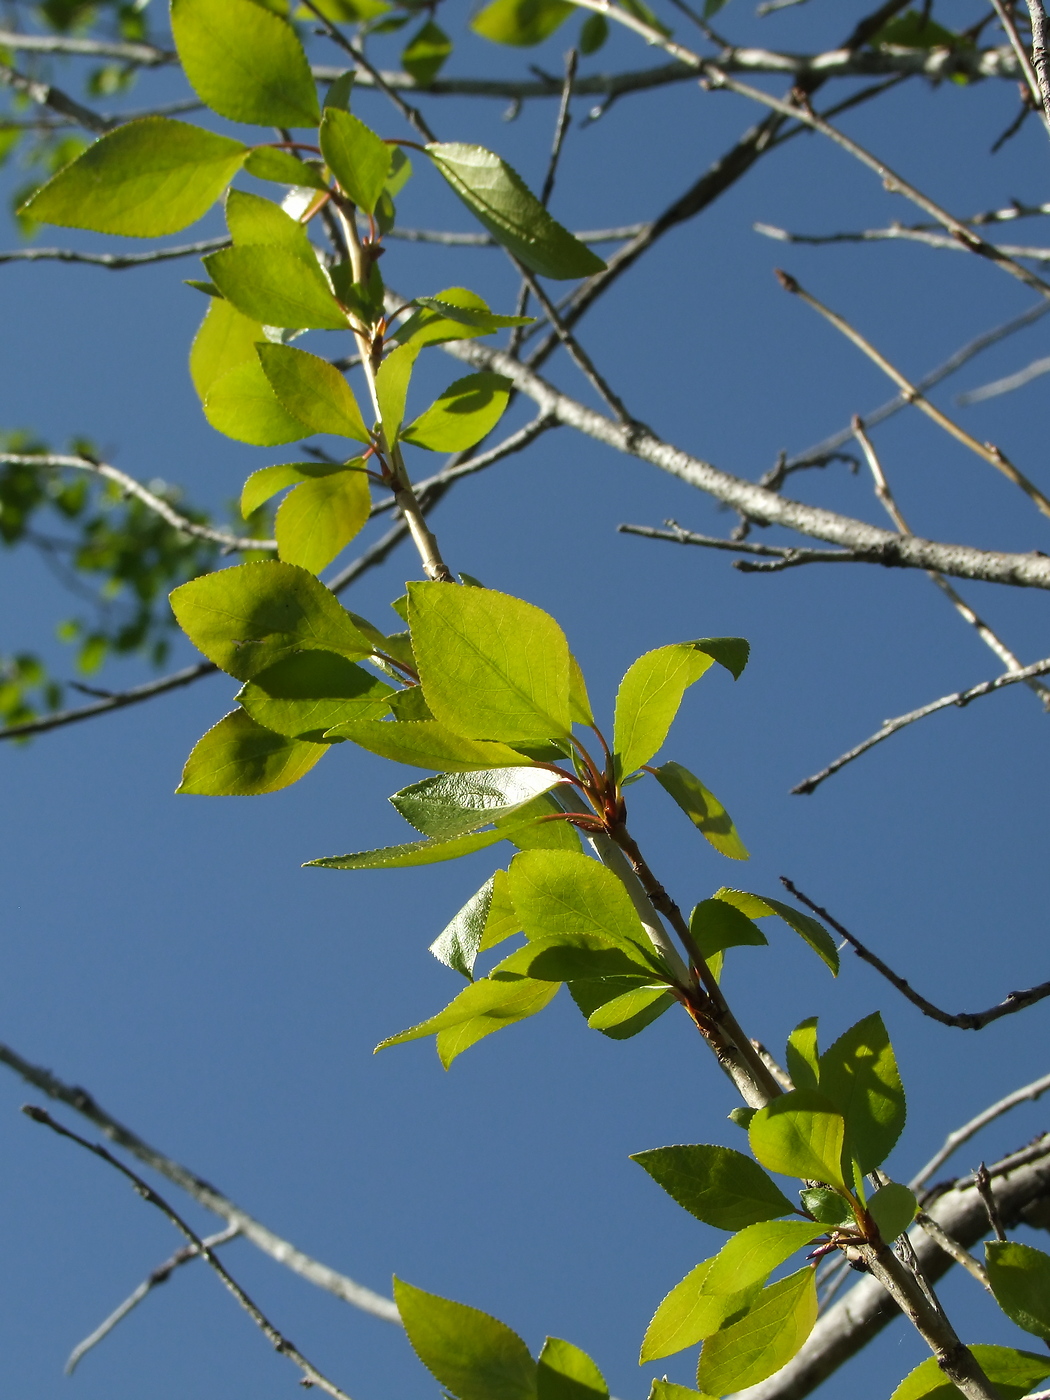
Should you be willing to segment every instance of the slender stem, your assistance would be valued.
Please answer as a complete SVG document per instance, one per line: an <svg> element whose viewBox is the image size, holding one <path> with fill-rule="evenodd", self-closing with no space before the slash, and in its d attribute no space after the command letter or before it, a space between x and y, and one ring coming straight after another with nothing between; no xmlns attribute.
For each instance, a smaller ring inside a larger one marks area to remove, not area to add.
<svg viewBox="0 0 1050 1400"><path fill-rule="evenodd" d="M1007 1238L1001 1217L991 1184L991 1178L986 1164L982 1162L979 1167L973 1174L974 1181L977 1192L983 1202L991 1228L999 1242L1005 1242Z"/></svg>
<svg viewBox="0 0 1050 1400"><path fill-rule="evenodd" d="M988 1124L1018 1105L1022 1103L1036 1100L1050 1089L1050 1073L1001 1098L947 1136L942 1146L908 1184L913 1191L922 1187L944 1162L950 1158L960 1146Z"/></svg>
<svg viewBox="0 0 1050 1400"><path fill-rule="evenodd" d="M1003 0L989 0L1010 42L1033 104L1040 113L1045 127L1050 134L1050 120L1044 107L1038 79L1031 60L1020 37L1011 9L1004 5Z"/></svg>
<svg viewBox="0 0 1050 1400"><path fill-rule="evenodd" d="M1039 95L1043 111L1044 119L1050 130L1050 27L1042 0L1027 0L1033 40L1032 61L1036 73Z"/></svg>
<svg viewBox="0 0 1050 1400"><path fill-rule="evenodd" d="M916 1216L916 1223L956 1262L968 1272L988 1291L992 1291L986 1270L973 1255L941 1227L939 1223L924 1211L919 1211Z"/></svg>

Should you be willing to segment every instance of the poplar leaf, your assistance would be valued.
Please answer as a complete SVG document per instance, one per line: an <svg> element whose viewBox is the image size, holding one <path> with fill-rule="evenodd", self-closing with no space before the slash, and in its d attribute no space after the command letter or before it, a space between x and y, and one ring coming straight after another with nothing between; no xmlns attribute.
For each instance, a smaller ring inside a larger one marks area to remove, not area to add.
<svg viewBox="0 0 1050 1400"><path fill-rule="evenodd" d="M543 981L563 982L633 976L643 983L652 979L652 969L637 947L594 933L572 932L531 939L527 945L511 955L500 965L510 973Z"/></svg>
<svg viewBox="0 0 1050 1400"><path fill-rule="evenodd" d="M316 867L345 870L407 868L452 860L485 848L505 838L505 832L488 830L445 840L429 840L378 848L368 851L315 859L304 863L304 867Z"/></svg>
<svg viewBox="0 0 1050 1400"><path fill-rule="evenodd" d="M584 277L603 270L605 263L549 215L518 175L505 161L483 147L461 143L431 143L425 148L428 156L475 218L504 246L534 273L556 279Z"/></svg>
<svg viewBox="0 0 1050 1400"><path fill-rule="evenodd" d="M840 965L838 951L830 934L817 920L776 899L723 887L713 896L734 906L753 919L775 914L782 919L810 946L832 971L833 975L837 975Z"/></svg>
<svg viewBox="0 0 1050 1400"><path fill-rule="evenodd" d="M874 1220L882 1239L888 1244L896 1240L911 1224L918 1208L916 1198L909 1188L900 1183L890 1182L879 1188L866 1203L868 1212Z"/></svg>
<svg viewBox="0 0 1050 1400"><path fill-rule="evenodd" d="M480 949L492 903L495 876L488 879L446 926L430 946L429 951L440 961L473 982L473 967Z"/></svg>
<svg viewBox="0 0 1050 1400"><path fill-rule="evenodd" d="M221 293L244 314L267 325L293 329L323 329L348 330L348 321L315 257L312 265L284 247L270 245L247 245L218 251L202 259L211 278Z"/></svg>
<svg viewBox="0 0 1050 1400"><path fill-rule="evenodd" d="M298 484L282 502L276 513L274 529L280 559L303 567L316 574L321 572L363 528L370 516L371 500L368 479L362 470L350 470L326 475Z"/></svg>
<svg viewBox="0 0 1050 1400"><path fill-rule="evenodd" d="M1002 1400L1020 1400L1036 1385L1050 1376L1050 1357L1001 1346L977 1344L969 1348L978 1364L995 1387ZM934 1357L929 1357L911 1372L894 1391L890 1400L957 1400L959 1392L939 1367Z"/></svg>
<svg viewBox="0 0 1050 1400"><path fill-rule="evenodd" d="M198 741L188 758L176 793L182 794L250 796L276 791L295 782L314 766L326 750L326 744L289 739L259 725L242 710L235 710L223 718Z"/></svg>
<svg viewBox="0 0 1050 1400"><path fill-rule="evenodd" d="M815 1089L818 1087L819 1072L819 1055L817 1041L817 1031L818 1017L812 1017L801 1022L791 1033L788 1039L786 1053L787 1068L795 1087Z"/></svg>
<svg viewBox="0 0 1050 1400"><path fill-rule="evenodd" d="M265 669L243 686L237 697L244 710L259 724L285 737L321 742L327 729L352 716L367 718L379 717L387 710L390 696L396 693L389 685L339 654L321 650L300 651Z"/></svg>
<svg viewBox="0 0 1050 1400"><path fill-rule="evenodd" d="M432 20L428 20L411 38L402 53L401 58L402 68L422 87L429 86L437 76L452 51L452 42L444 31Z"/></svg>
<svg viewBox="0 0 1050 1400"><path fill-rule="evenodd" d="M644 986L633 988L607 1000L587 1017L588 1026L615 1040L628 1039L639 1033L675 1004L675 997L662 986ZM577 987L575 983L570 989L575 994Z"/></svg>
<svg viewBox="0 0 1050 1400"><path fill-rule="evenodd" d="M705 1145L661 1147L631 1156L685 1209L705 1223L721 1229L735 1231L751 1224L793 1213L792 1204L759 1166L748 1156L729 1148Z"/></svg>
<svg viewBox="0 0 1050 1400"><path fill-rule="evenodd" d="M243 191L230 189L225 200L225 214L228 229L235 246L274 245L296 254L308 265L316 265L316 255L306 230L303 225L270 199Z"/></svg>
<svg viewBox="0 0 1050 1400"><path fill-rule="evenodd" d="M17 212L37 222L87 229L102 233L148 238L178 232L202 217L226 189L248 154L248 146L193 125L161 117L147 117L126 123L101 137L32 194Z"/></svg>
<svg viewBox="0 0 1050 1400"><path fill-rule="evenodd" d="M472 740L461 736L435 720L413 720L397 723L353 720L334 727L327 737L351 740L370 752L409 765L448 773L463 772L485 768L503 768L523 760L512 749L501 743Z"/></svg>
<svg viewBox="0 0 1050 1400"><path fill-rule="evenodd" d="M715 1260L711 1259L699 1264L662 1300L647 1329L642 1344L639 1359L639 1365L674 1354L692 1346L716 1332L729 1315L740 1310L758 1291L757 1287L743 1288L732 1294L709 1293L704 1290L704 1284Z"/></svg>
<svg viewBox="0 0 1050 1400"><path fill-rule="evenodd" d="M609 939L624 947L642 951L647 959L656 958L636 910L621 881L601 864L581 854L559 851L525 851L515 857L508 871L508 888L516 911L528 938L539 939L562 935L595 935Z"/></svg>
<svg viewBox="0 0 1050 1400"><path fill-rule="evenodd" d="M242 489L240 504L241 516L247 520L261 505L286 488L308 480L331 475L345 470L347 464L320 462L302 462L275 465L259 469L248 476ZM257 349L253 343L251 348L253 357ZM377 632L377 638L384 640Z"/></svg>
<svg viewBox="0 0 1050 1400"><path fill-rule="evenodd" d="M404 417L407 392L415 361L421 347L417 345L399 345L381 363L376 375L376 389L384 433L388 444L393 444L397 437Z"/></svg>
<svg viewBox="0 0 1050 1400"><path fill-rule="evenodd" d="M812 1330L817 1314L815 1271L810 1265L763 1290L740 1320L733 1322L707 1339L701 1351L697 1380L700 1389L717 1396L757 1384L781 1369L799 1350Z"/></svg>
<svg viewBox="0 0 1050 1400"><path fill-rule="evenodd" d="M749 858L749 852L742 842L728 813L715 796L687 769L675 762L668 762L654 770L657 780L715 849L729 858L745 860Z"/></svg>
<svg viewBox="0 0 1050 1400"><path fill-rule="evenodd" d="M775 1220L755 1223L744 1228L730 1239L711 1263L711 1267L703 1282L703 1293L731 1298L741 1291L764 1285L773 1271L800 1249L825 1232L822 1225L803 1221L787 1221Z"/></svg>
<svg viewBox="0 0 1050 1400"><path fill-rule="evenodd" d="M288 151L260 145L251 150L244 164L245 172L256 178L270 182L296 187L308 187L325 191L328 187L321 173L316 166L301 160Z"/></svg>
<svg viewBox="0 0 1050 1400"><path fill-rule="evenodd" d="M373 214L390 172L393 149L354 115L337 107L326 107L320 127L319 141L326 162L345 193L352 202L369 214Z"/></svg>
<svg viewBox="0 0 1050 1400"><path fill-rule="evenodd" d="M242 314L231 303L220 297L211 298L204 319L193 341L189 360L190 374L199 397L204 401L213 386L229 371L243 364L256 361L256 344L266 337L261 323Z"/></svg>
<svg viewBox="0 0 1050 1400"><path fill-rule="evenodd" d="M845 1131L843 1117L830 1100L814 1090L797 1089L774 1100L756 1113L749 1127L749 1138L752 1151L759 1162L770 1170L786 1175L844 1186L841 1160Z"/></svg>
<svg viewBox="0 0 1050 1400"><path fill-rule="evenodd" d="M562 1339L547 1337L539 1357L536 1380L538 1400L607 1400L609 1387L593 1359L581 1349Z"/></svg>
<svg viewBox="0 0 1050 1400"><path fill-rule="evenodd" d="M257 358L239 363L213 382L208 389L203 405L205 418L214 428L235 440L261 446L280 445L309 435L311 429L281 406L268 381Z"/></svg>
<svg viewBox="0 0 1050 1400"><path fill-rule="evenodd" d="M547 39L575 9L569 0L493 0L470 22L470 28L483 37L500 44L522 47L537 45Z"/></svg>
<svg viewBox="0 0 1050 1400"><path fill-rule="evenodd" d="M475 739L497 739L511 742L565 737L570 731L569 697L569 653L566 638L555 620L535 606L505 594L482 588L451 588L442 583L415 582L408 585L410 629L424 695L435 717L453 730Z"/></svg>
<svg viewBox="0 0 1050 1400"><path fill-rule="evenodd" d="M867 1173L884 1161L898 1140L906 1119L905 1098L894 1053L880 1015L876 1012L847 1031L819 1058L819 1089L845 1117L847 1150L862 1173Z"/></svg>
<svg viewBox="0 0 1050 1400"><path fill-rule="evenodd" d="M461 451L475 445L495 427L506 408L512 384L505 376L485 371L467 376L452 383L427 410L406 427L401 434L403 440L428 450L448 453ZM407 344L393 354L403 354L411 348Z"/></svg>
<svg viewBox="0 0 1050 1400"><path fill-rule="evenodd" d="M314 81L303 48L292 26L285 19L251 0L171 0L171 30L186 77L200 98L215 112L233 121L280 127L315 127L321 118Z"/></svg>
<svg viewBox="0 0 1050 1400"><path fill-rule="evenodd" d="M522 1339L502 1322L476 1309L427 1293L394 1277L394 1299L412 1347L424 1365L445 1389L462 1400L536 1400L536 1365Z"/></svg>
<svg viewBox="0 0 1050 1400"><path fill-rule="evenodd" d="M553 999L559 988L559 983L531 981L525 977L497 978L498 966L490 976L470 984L443 1011L423 1022L381 1042L376 1050L436 1034L439 1057L446 1070L458 1055L487 1035L538 1013ZM462 1398L466 1393L460 1389L458 1393Z"/></svg>
<svg viewBox="0 0 1050 1400"><path fill-rule="evenodd" d="M344 376L329 362L307 352L283 345L264 342L257 345L257 354L267 380L284 409L307 425L311 431L348 437L367 444L370 439L354 395ZM368 483L362 473L358 473L362 482Z"/></svg>
<svg viewBox="0 0 1050 1400"><path fill-rule="evenodd" d="M985 1243L986 1265L989 1281L997 1302L1009 1318L1021 1328L1046 1340L1050 1340L1050 1256L1036 1248L1014 1240L996 1241ZM869 1206L873 1205L880 1191Z"/></svg>
<svg viewBox="0 0 1050 1400"><path fill-rule="evenodd" d="M389 800L402 816L426 836L444 838L466 833L517 811L523 805L561 781L558 776L545 769L517 766L474 772L459 772L425 779L394 794Z"/></svg>

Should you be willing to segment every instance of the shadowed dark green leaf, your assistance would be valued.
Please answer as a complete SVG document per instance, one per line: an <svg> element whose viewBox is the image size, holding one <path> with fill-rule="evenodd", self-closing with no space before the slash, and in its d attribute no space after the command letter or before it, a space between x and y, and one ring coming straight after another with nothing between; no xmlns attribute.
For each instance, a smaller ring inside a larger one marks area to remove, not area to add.
<svg viewBox="0 0 1050 1400"><path fill-rule="evenodd" d="M880 1014L874 1013L847 1031L819 1058L819 1089L844 1116L846 1124L846 1149L863 1173L867 1173L884 1161L898 1140L906 1119L905 1098L893 1050Z"/></svg>
<svg viewBox="0 0 1050 1400"><path fill-rule="evenodd" d="M742 842L728 813L718 800L689 770L674 762L668 762L654 769L654 774L662 786L716 850L727 857L744 860L749 859L749 852Z"/></svg>
<svg viewBox="0 0 1050 1400"><path fill-rule="evenodd" d="M819 1064L819 1054L817 1040L818 1017L812 1017L803 1021L793 1030L788 1038L786 1052L787 1069L796 1088L807 1088L814 1089L818 1088Z"/></svg>
<svg viewBox="0 0 1050 1400"><path fill-rule="evenodd" d="M818 955L836 976L839 969L839 955L833 939L824 927L815 919L776 899L722 887L714 896L736 907L753 919L775 914L784 920Z"/></svg>
<svg viewBox="0 0 1050 1400"><path fill-rule="evenodd" d="M452 51L452 42L444 31L432 20L428 20L411 38L402 52L401 59L402 68L421 86L428 86L437 76Z"/></svg>
<svg viewBox="0 0 1050 1400"><path fill-rule="evenodd" d="M978 1364L995 1387L1002 1400L1020 1400L1036 1385L1050 1376L1050 1357L994 1345L974 1344L969 1348ZM894 1391L891 1400L957 1400L959 1392L939 1367L935 1358L930 1357L911 1372Z"/></svg>
<svg viewBox="0 0 1050 1400"><path fill-rule="evenodd" d="M995 1298L1007 1316L1021 1328L1045 1340L1050 1340L1050 1256L1036 1248L1014 1240L996 1241L985 1243L986 1268Z"/></svg>
<svg viewBox="0 0 1050 1400"><path fill-rule="evenodd" d="M290 655L260 673L243 687L236 697L244 709L257 723L283 736L322 742L325 731L341 720L353 716L371 718L383 715L395 690L345 657L329 651L309 650Z"/></svg>
<svg viewBox="0 0 1050 1400"><path fill-rule="evenodd" d="M908 1187L898 1183L890 1182L878 1189L867 1202L867 1210L874 1220L885 1243L892 1243L912 1224L917 1208L916 1198Z"/></svg>
<svg viewBox="0 0 1050 1400"><path fill-rule="evenodd" d="M749 1157L732 1149L719 1146L689 1145L653 1149L632 1156L681 1206L703 1222L725 1230L737 1231L751 1224L791 1214L793 1205L759 1166Z"/></svg>
<svg viewBox="0 0 1050 1400"><path fill-rule="evenodd" d="M314 766L326 750L326 745L289 739L257 724L242 710L238 709L225 716L198 741L187 760L177 792L181 794L250 796L277 791L295 782Z"/></svg>
<svg viewBox="0 0 1050 1400"><path fill-rule="evenodd" d="M597 1366L589 1355L569 1342L556 1338L548 1337L540 1354L537 1372L537 1400L607 1400L608 1386Z"/></svg>

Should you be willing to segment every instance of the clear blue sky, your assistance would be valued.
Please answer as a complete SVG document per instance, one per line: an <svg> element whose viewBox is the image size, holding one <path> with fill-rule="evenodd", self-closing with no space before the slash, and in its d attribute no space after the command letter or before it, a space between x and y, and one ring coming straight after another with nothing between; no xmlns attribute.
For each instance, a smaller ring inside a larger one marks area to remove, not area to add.
<svg viewBox="0 0 1050 1400"><path fill-rule="evenodd" d="M109 1110L303 1248L380 1291L393 1274L498 1314L536 1347L549 1332L588 1348L622 1400L642 1400L664 1364L639 1371L636 1348L656 1302L722 1239L678 1210L627 1156L667 1142L737 1141L731 1090L684 1017L668 1016L638 1039L616 1044L588 1031L564 993L543 1016L484 1041L444 1073L428 1041L371 1055L375 1042L445 1005L459 983L425 948L494 866L488 856L406 873L302 871L302 860L402 839L408 830L384 798L411 778L343 745L291 791L256 800L174 797L180 767L195 739L229 707L235 684L220 676L149 705L3 750L0 1040L90 1090ZM914 727L804 799L787 789L896 713L997 673L998 664L922 576L862 567L742 576L721 556L618 536L617 523L678 520L720 534L732 523L711 501L652 468L561 432L451 493L433 519L450 564L551 610L566 627L602 716L628 663L648 647L701 635L744 634L754 659L738 684L713 673L689 696L665 752L697 771L730 809L754 858L743 868L714 855L661 793L632 789L632 826L663 879L686 907L726 882L774 894L786 872L946 1007L973 1010L1045 977L1046 717L1023 687ZM666 238L583 323L583 339L634 413L668 438L738 474L757 478L782 447L797 451L888 397L882 377L773 281L779 263L857 321L909 374L922 374L969 337L1026 307L1030 295L978 260L911 246L785 248L751 232L755 219L812 232L883 224L912 214L846 157L808 136L768 158L709 213ZM66 1353L179 1241L111 1172L17 1115L29 1091L5 1071L0 1078L0 1346L5 1392L34 1400L75 1394L82 1400L264 1400L293 1394L296 1378L200 1266L182 1270L66 1381ZM189 262L115 274L85 267L6 265L2 426L34 428L56 445L84 432L133 475L184 483L192 499L219 510L251 470L280 456L223 440L204 423L185 368L189 340L204 309ZM849 956L837 984L796 938L775 930L771 948L732 957L726 982L747 1028L778 1051L794 1023L819 1012L825 1041L877 1007L888 1019L909 1093L909 1124L889 1167L906 1178L954 1125L1045 1069L1046 1004L974 1035L932 1026ZM684 86L619 102L599 123L571 131L552 208L572 228L645 219L683 189L757 114L741 100ZM1047 142L1034 121L994 159L985 154L1016 108L1012 83L905 88L849 118L846 125L957 213L1047 196ZM876 436L889 475L918 532L994 548L1044 548L1046 523L989 470L916 416L901 415ZM424 1400L436 1391L396 1328L350 1310L238 1243L227 1262L290 1337L357 1400ZM427 107L440 135L495 147L539 185L554 112L545 102L504 123L499 102L445 101ZM4 652L42 645L68 675L69 656L48 639L71 605L35 556L0 556ZM503 257L393 245L383 264L388 281L411 295L466 281L509 312L517 287ZM736 0L720 18L734 38L799 50L836 44L865 7L821 0L760 22ZM962 414L1045 486L1045 391L1042 382ZM832 1383L863 1400L884 1396L924 1353L901 1323ZM1047 653L1044 599L962 586L1027 662ZM509 54L461 35L467 6L449 1L441 15L458 40L450 74L559 67L568 29L535 53ZM881 522L868 482L839 465L791 484L801 497ZM966 1278L943 1290L965 1339L1026 1344ZM467 214L422 171L400 200L402 223L466 229ZM939 399L1047 353L1039 326L972 365ZM404 550L346 599L377 620L418 566ZM958 1163L1021 1144L1045 1123L1041 1109L1021 1110ZM642 66L655 56L619 37L584 68ZM129 101L179 95L172 76L145 81ZM396 135L397 117L363 94L363 118ZM979 4L947 3L942 19L960 26L982 12ZM39 241L97 248L104 240L47 230ZM437 352L428 373L436 388L461 372ZM554 361L548 373L587 399L571 364ZM671 1379L690 1384L693 1352L665 1363ZM141 672L127 662L102 683L133 683Z"/></svg>

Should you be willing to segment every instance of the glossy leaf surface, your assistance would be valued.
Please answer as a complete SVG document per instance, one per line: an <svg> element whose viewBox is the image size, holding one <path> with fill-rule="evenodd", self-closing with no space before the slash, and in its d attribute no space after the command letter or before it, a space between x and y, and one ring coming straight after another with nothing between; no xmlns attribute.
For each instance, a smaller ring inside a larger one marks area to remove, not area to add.
<svg viewBox="0 0 1050 1400"><path fill-rule="evenodd" d="M395 794L390 801L402 816L426 836L445 838L470 831L515 811L522 805L559 782L557 775L542 769L527 766L452 774L426 779Z"/></svg>
<svg viewBox="0 0 1050 1400"><path fill-rule="evenodd" d="M490 877L481 888L457 913L430 946L429 951L441 962L460 973L469 980L473 980L473 968L483 940L493 899L494 877Z"/></svg>
<svg viewBox="0 0 1050 1400"><path fill-rule="evenodd" d="M407 868L452 860L492 845L504 838L505 833L498 831L483 831L445 840L431 840L401 844L338 856L320 858L304 863L308 866L344 870Z"/></svg>
<svg viewBox="0 0 1050 1400"><path fill-rule="evenodd" d="M749 1157L732 1149L719 1146L689 1145L664 1147L632 1155L632 1160L638 1162L676 1202L703 1222L724 1230L737 1231L751 1224L791 1214L793 1205L759 1166Z"/></svg>
<svg viewBox="0 0 1050 1400"><path fill-rule="evenodd" d="M785 1094L758 1111L749 1126L750 1147L758 1161L770 1170L805 1179L812 1179L838 1186L844 1185L841 1160L845 1131L843 1117L832 1102L815 1090L800 1089Z"/></svg>

